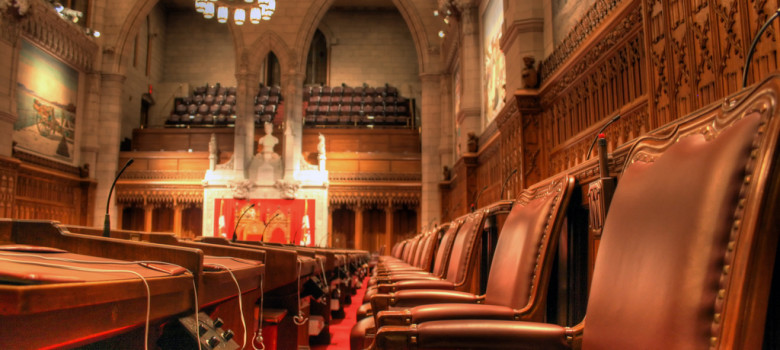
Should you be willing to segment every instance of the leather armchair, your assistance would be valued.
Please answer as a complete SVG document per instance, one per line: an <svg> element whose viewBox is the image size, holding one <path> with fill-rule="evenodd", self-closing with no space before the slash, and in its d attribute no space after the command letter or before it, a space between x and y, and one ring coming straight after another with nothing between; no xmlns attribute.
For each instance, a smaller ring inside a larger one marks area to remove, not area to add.
<svg viewBox="0 0 780 350"><path fill-rule="evenodd" d="M421 305L443 303L483 303L507 307L506 313L513 314L513 309L523 309L528 312L533 311L529 305L540 305L536 301L544 301L541 291L545 291L551 265L545 263L555 245L575 183L572 177L563 175L552 179L524 192L509 214L500 235L490 272L486 292L484 296L454 291L452 287L446 283L427 284L437 289L412 289L417 286L421 287L426 286L426 282L413 282L394 284L393 287L402 287L398 291L388 294L377 294L371 297L371 307L373 314L378 316L381 311L409 308ZM375 323L379 325L379 320L375 318Z"/></svg>
<svg viewBox="0 0 780 350"><path fill-rule="evenodd" d="M575 180L572 176L562 175L523 192L512 206L499 236L489 275L486 294L482 296L461 291L441 289L437 290L431 289L420 290L408 289L389 294L376 295L370 300L375 317L361 320L356 324L351 335L353 348L360 347L361 343L355 339L363 333L368 340L376 333L376 322L394 322L398 314L384 311L390 308L403 309L425 304L444 303L468 313L468 317L483 318L541 320L543 316L543 305L552 264L546 263L554 250L574 188ZM415 318L414 312L420 309L425 320L436 317L451 317L456 315L444 312L438 313L422 308L412 308L410 321ZM442 283L440 287L448 287Z"/></svg>
<svg viewBox="0 0 780 350"><path fill-rule="evenodd" d="M780 131L780 77L774 77L750 93L710 106L664 131L662 136L651 135L630 146L621 178L604 225L589 294L586 321L572 328L532 322L478 319L454 319L428 321L417 307L381 322L409 323L409 326L384 326L379 329L374 344L381 349L414 348L611 349L761 349L773 276L763 268L775 261L780 230L775 214L780 205L780 155L777 148Z"/></svg>

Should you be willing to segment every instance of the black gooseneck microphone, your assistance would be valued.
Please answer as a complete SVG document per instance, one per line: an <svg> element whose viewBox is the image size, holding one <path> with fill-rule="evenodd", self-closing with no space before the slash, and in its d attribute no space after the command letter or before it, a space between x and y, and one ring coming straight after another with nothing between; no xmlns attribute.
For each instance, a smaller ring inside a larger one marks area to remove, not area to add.
<svg viewBox="0 0 780 350"><path fill-rule="evenodd" d="M597 136L595 137L588 150L586 160L589 159L593 148L595 144L598 139L598 135L600 135L607 127L621 118L621 114L619 114L614 117L601 128L596 134Z"/></svg>
<svg viewBox="0 0 780 350"><path fill-rule="evenodd" d="M476 209L476 205L478 202L478 200L482 193L486 190L488 186L486 185L485 185L476 196L474 200L471 205L471 212L474 212Z"/></svg>
<svg viewBox="0 0 780 350"><path fill-rule="evenodd" d="M233 234L231 242L236 242L237 240L237 228L241 220L246 213L255 206L255 203L252 203L249 207L244 210L237 220L235 225Z"/></svg>
<svg viewBox="0 0 780 350"><path fill-rule="evenodd" d="M518 169L516 168L515 167L505 179L503 183L501 188L500 195L499 199L503 199L503 196L505 188L510 178L516 173Z"/></svg>
<svg viewBox="0 0 780 350"><path fill-rule="evenodd" d="M110 237L110 212L109 214L111 196L117 181L124 171L134 162L134 158L130 158L116 176L113 182L109 192L106 206L106 210L104 224L103 237Z"/></svg>
<svg viewBox="0 0 780 350"><path fill-rule="evenodd" d="M780 7L770 17L764 24L757 33L754 38L749 49L745 64L743 70L743 77L742 88L744 89L747 85L748 75L747 75L752 58L755 51L755 48L760 38L769 26L773 20L780 16Z"/></svg>
<svg viewBox="0 0 780 350"><path fill-rule="evenodd" d="M264 234L266 230L269 225L267 225L281 213L277 212L270 218L263 222L264 224L264 228L262 232L261 233L260 241L262 242L264 235ZM288 244L293 244L290 242L288 242Z"/></svg>

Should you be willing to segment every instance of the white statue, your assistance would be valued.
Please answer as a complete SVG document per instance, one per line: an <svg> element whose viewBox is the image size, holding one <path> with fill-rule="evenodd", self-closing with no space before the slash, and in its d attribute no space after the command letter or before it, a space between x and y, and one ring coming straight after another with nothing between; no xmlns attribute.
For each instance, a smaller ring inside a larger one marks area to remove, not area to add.
<svg viewBox="0 0 780 350"><path fill-rule="evenodd" d="M271 154L273 154L275 145L279 142L278 138L272 135L273 124L266 122L264 125L265 136L259 139L259 145L262 145L262 151L263 157L267 160L271 158Z"/></svg>
<svg viewBox="0 0 780 350"><path fill-rule="evenodd" d="M325 146L325 139L324 137L320 132L318 138L319 138L319 142L317 148L317 150L320 155L324 155L326 153Z"/></svg>
<svg viewBox="0 0 780 350"><path fill-rule="evenodd" d="M325 171L326 169L326 158L325 143L325 139L324 137L320 132L319 137L319 142L317 147L318 153L319 170L321 171Z"/></svg>

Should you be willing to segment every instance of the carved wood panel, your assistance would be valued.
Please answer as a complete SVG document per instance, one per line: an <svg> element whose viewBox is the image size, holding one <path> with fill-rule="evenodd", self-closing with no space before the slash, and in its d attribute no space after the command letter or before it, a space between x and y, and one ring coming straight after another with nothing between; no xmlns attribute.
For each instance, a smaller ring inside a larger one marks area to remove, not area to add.
<svg viewBox="0 0 780 350"><path fill-rule="evenodd" d="M15 192L13 200L13 217L21 219L34 219L57 220L65 224L85 225L91 223L87 221L89 216L90 186L88 182L60 177L44 171L22 166L19 170L16 180Z"/></svg>
<svg viewBox="0 0 780 350"><path fill-rule="evenodd" d="M742 66L745 59L745 55L749 42L746 43L744 37L743 22L744 13L738 10L740 7L737 0L718 0L713 2L712 11L714 15L715 21L713 21L717 26L717 30L713 33L719 40L713 41L718 47L719 56L717 55L719 62L715 72L721 79L718 79L723 87L722 93L725 95L733 93L739 90L741 86L742 76Z"/></svg>

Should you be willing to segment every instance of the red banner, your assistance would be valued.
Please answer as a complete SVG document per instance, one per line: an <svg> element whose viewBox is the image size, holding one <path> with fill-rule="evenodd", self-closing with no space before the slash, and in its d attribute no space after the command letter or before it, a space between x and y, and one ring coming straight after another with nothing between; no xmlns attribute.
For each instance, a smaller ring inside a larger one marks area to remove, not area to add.
<svg viewBox="0 0 780 350"><path fill-rule="evenodd" d="M236 230L238 240L258 241L311 246L315 241L314 237L315 225L315 199L297 199L293 200L275 199L250 199L246 200L228 199L215 199L215 210L214 231L216 236L231 238L237 221L239 224Z"/></svg>

